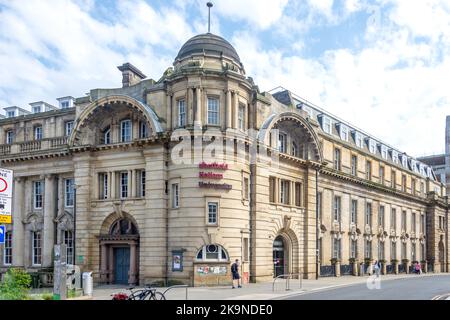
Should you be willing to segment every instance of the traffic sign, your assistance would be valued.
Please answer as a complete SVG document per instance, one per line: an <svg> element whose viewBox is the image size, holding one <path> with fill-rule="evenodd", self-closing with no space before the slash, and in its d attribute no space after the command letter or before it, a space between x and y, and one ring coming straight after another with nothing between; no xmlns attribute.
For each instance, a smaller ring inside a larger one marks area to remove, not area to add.
<svg viewBox="0 0 450 320"><path fill-rule="evenodd" d="M0 244L4 244L5 242L5 231L6 233L5 227L4 225L0 225Z"/></svg>
<svg viewBox="0 0 450 320"><path fill-rule="evenodd" d="M13 171L11 170L0 168L0 223L12 224L12 200L13 178Z"/></svg>
<svg viewBox="0 0 450 320"><path fill-rule="evenodd" d="M8 197L12 197L12 190L13 172L12 170L4 169L0 168L0 196Z"/></svg>

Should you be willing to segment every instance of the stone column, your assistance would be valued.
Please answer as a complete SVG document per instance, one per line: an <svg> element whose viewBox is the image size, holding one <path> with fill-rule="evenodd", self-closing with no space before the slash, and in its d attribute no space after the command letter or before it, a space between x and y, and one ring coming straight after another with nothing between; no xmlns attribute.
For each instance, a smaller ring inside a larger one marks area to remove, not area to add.
<svg viewBox="0 0 450 320"><path fill-rule="evenodd" d="M335 275L336 277L340 277L341 276L340 271L340 261L336 261L334 266L335 268Z"/></svg>
<svg viewBox="0 0 450 320"><path fill-rule="evenodd" d="M101 280L102 282L106 282L108 277L107 278L108 264L108 259L107 248L106 244L102 244L101 247L101 267L100 265L101 273Z"/></svg>
<svg viewBox="0 0 450 320"><path fill-rule="evenodd" d="M109 178L110 182L108 183L110 184L109 197L107 198L114 199L116 198L116 177L114 170L113 172L109 172Z"/></svg>
<svg viewBox="0 0 450 320"><path fill-rule="evenodd" d="M131 194L129 194L129 197L134 198L137 196L136 191L137 187L136 189L136 170L130 170L128 171L129 179L129 185L131 185ZM130 189L129 190L130 192Z"/></svg>
<svg viewBox="0 0 450 320"><path fill-rule="evenodd" d="M193 92L193 88L188 88L188 92L187 97L188 95L188 101L186 105L187 109L186 116L187 114L187 117L186 122L188 126L192 126L193 124L193 117L194 119L193 110L193 97L194 93Z"/></svg>
<svg viewBox="0 0 450 320"><path fill-rule="evenodd" d="M239 106L238 93L236 90L234 93L234 104L233 127L234 129L238 129L238 114Z"/></svg>
<svg viewBox="0 0 450 320"><path fill-rule="evenodd" d="M130 263L129 282L131 284L135 284L136 282L136 273L137 267L136 260L136 245L137 244L134 243L130 244Z"/></svg>
<svg viewBox="0 0 450 320"><path fill-rule="evenodd" d="M114 252L112 246L110 246L108 252L108 279L109 283L112 283L114 280Z"/></svg>
<svg viewBox="0 0 450 320"><path fill-rule="evenodd" d="M55 215L55 176L51 175L45 175L45 181L44 185L45 189L44 194L44 218L43 241L43 256L42 267L51 267L53 264L53 249L55 242L55 221L54 223Z"/></svg>
<svg viewBox="0 0 450 320"><path fill-rule="evenodd" d="M167 95L167 106L166 113L167 111L166 122L167 120L166 128L167 130L171 130L172 128L172 93L168 92Z"/></svg>
<svg viewBox="0 0 450 320"><path fill-rule="evenodd" d="M24 267L24 243L25 237L24 230L24 226L22 222L25 214L24 207L24 190L25 178L16 178L14 182L13 204L12 221L12 257L12 262L13 266L20 267Z"/></svg>
<svg viewBox="0 0 450 320"><path fill-rule="evenodd" d="M304 243L305 248L303 251L303 266L302 268L307 278L312 279L316 276L315 264L316 256L316 234L317 230L316 209L316 171L312 166L308 166L305 173L305 189L306 197L304 221L303 233L305 238Z"/></svg>
<svg viewBox="0 0 450 320"><path fill-rule="evenodd" d="M198 87L196 89L196 98L195 113L194 126L199 127L203 126L202 125L202 121L201 116L202 112L201 93L201 89L202 88Z"/></svg>
<svg viewBox="0 0 450 320"><path fill-rule="evenodd" d="M228 128L232 128L232 115L231 96L231 92L232 91L228 90L226 92L226 127Z"/></svg>
<svg viewBox="0 0 450 320"><path fill-rule="evenodd" d="M387 273L387 262L382 262L382 266L381 273L384 275L388 274Z"/></svg>
<svg viewBox="0 0 450 320"><path fill-rule="evenodd" d="M394 263L394 273L397 274L399 273L399 264L396 260Z"/></svg>

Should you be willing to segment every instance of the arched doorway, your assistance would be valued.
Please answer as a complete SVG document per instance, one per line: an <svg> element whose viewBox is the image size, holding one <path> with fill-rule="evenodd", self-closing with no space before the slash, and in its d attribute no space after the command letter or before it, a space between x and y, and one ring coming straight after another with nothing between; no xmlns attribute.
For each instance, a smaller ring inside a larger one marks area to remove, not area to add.
<svg viewBox="0 0 450 320"><path fill-rule="evenodd" d="M288 263L288 257L289 259L288 252L286 242L284 238L280 235L275 238L275 239L273 243L273 257L274 273L274 277L276 277L285 274L289 272Z"/></svg>
<svg viewBox="0 0 450 320"><path fill-rule="evenodd" d="M441 241L440 241L438 246L439 250L439 258L440 270L441 272L445 272L445 253L444 244L442 240L442 235L441 237Z"/></svg>
<svg viewBox="0 0 450 320"><path fill-rule="evenodd" d="M100 263L101 275L104 282L118 284L136 284L138 277L138 263L139 259L138 255L139 233L135 223L130 219L125 217L116 220L112 223L108 234L104 234L100 235L101 257Z"/></svg>

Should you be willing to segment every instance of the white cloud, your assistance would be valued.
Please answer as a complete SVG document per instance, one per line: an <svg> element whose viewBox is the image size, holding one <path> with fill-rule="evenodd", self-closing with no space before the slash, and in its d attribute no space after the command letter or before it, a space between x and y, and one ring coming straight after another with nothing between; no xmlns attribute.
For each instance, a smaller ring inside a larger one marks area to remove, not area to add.
<svg viewBox="0 0 450 320"><path fill-rule="evenodd" d="M228 18L234 21L243 20L247 21L252 27L255 26L261 29L265 29L271 26L282 17L283 11L289 0L248 0L244 1L240 0L218 0L213 2L215 7L214 13Z"/></svg>

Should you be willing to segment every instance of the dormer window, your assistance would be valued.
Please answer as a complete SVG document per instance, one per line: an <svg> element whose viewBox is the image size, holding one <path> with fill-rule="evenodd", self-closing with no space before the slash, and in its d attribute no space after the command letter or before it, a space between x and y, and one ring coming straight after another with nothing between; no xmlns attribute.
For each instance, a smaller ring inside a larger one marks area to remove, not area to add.
<svg viewBox="0 0 450 320"><path fill-rule="evenodd" d="M357 132L355 132L355 142L357 146L357 147L362 148L363 148L363 137L361 133Z"/></svg>
<svg viewBox="0 0 450 320"><path fill-rule="evenodd" d="M148 127L146 122L145 121L141 121L139 124L139 138L147 138L148 136Z"/></svg>
<svg viewBox="0 0 450 320"><path fill-rule="evenodd" d="M298 157L299 155L299 151L298 146L296 142L292 141L291 155L295 157Z"/></svg>
<svg viewBox="0 0 450 320"><path fill-rule="evenodd" d="M369 151L374 154L376 154L376 141L372 139L369 139Z"/></svg>
<svg viewBox="0 0 450 320"><path fill-rule="evenodd" d="M402 166L406 168L407 166L407 157L408 156L404 155L402 157Z"/></svg>
<svg viewBox="0 0 450 320"><path fill-rule="evenodd" d="M349 133L348 127L342 124L339 125L339 130L340 138L345 141L348 141L348 131Z"/></svg>
<svg viewBox="0 0 450 320"><path fill-rule="evenodd" d="M41 106L33 106L32 110L34 114L35 113L40 113L41 111Z"/></svg>
<svg viewBox="0 0 450 320"><path fill-rule="evenodd" d="M322 116L322 127L323 131L329 134L333 133L332 132L332 122L330 118L326 116Z"/></svg>
<svg viewBox="0 0 450 320"><path fill-rule="evenodd" d="M392 161L396 164L398 164L399 163L398 152L393 150L392 153Z"/></svg>
<svg viewBox="0 0 450 320"><path fill-rule="evenodd" d="M41 140L42 138L42 126L36 126L34 129L34 140Z"/></svg>
<svg viewBox="0 0 450 320"><path fill-rule="evenodd" d="M387 159L388 157L388 151L386 146L382 145L381 146L381 154L383 159Z"/></svg>
<svg viewBox="0 0 450 320"><path fill-rule="evenodd" d="M16 116L16 115L15 111L7 111L7 118L11 118Z"/></svg>
<svg viewBox="0 0 450 320"><path fill-rule="evenodd" d="M279 133L278 148L279 152L282 153L286 153L287 139L287 135L283 133Z"/></svg>
<svg viewBox="0 0 450 320"><path fill-rule="evenodd" d="M61 109L64 109L69 108L70 104L69 101L62 101L61 104Z"/></svg>
<svg viewBox="0 0 450 320"><path fill-rule="evenodd" d="M424 176L426 175L425 168L423 164L420 164L419 167L420 174Z"/></svg>
<svg viewBox="0 0 450 320"><path fill-rule="evenodd" d="M72 132L73 128L74 121L67 121L65 124L65 136L70 136Z"/></svg>

